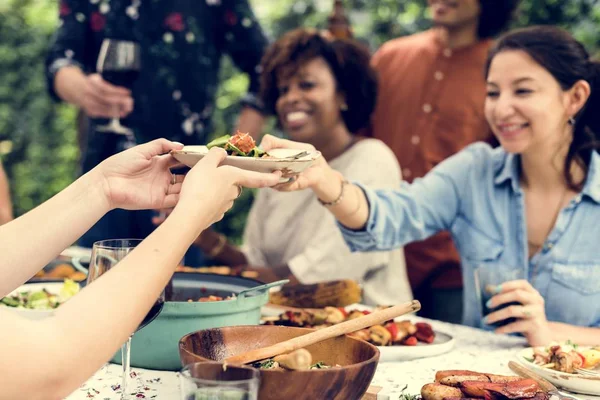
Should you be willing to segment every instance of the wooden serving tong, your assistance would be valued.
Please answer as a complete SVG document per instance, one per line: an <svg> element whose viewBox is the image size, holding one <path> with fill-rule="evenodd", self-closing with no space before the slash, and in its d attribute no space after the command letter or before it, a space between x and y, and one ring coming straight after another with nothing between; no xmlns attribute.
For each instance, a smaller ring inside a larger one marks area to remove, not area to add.
<svg viewBox="0 0 600 400"><path fill-rule="evenodd" d="M224 360L226 364L234 365L245 364L274 357L282 354L289 353L322 341L366 328L375 325L381 324L387 321L403 315L421 310L421 305L419 301L415 300L373 312L367 315L314 331L304 335L297 337L266 347L252 350L241 354L235 355Z"/></svg>

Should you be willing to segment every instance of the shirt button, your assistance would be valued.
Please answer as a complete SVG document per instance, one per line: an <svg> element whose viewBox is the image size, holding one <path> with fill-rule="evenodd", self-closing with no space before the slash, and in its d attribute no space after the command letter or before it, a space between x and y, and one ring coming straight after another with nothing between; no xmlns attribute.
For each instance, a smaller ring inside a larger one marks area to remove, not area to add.
<svg viewBox="0 0 600 400"><path fill-rule="evenodd" d="M418 145L420 142L420 137L416 135L415 135L411 137L411 143L414 145Z"/></svg>
<svg viewBox="0 0 600 400"><path fill-rule="evenodd" d="M443 55L446 57L451 57L452 55L452 50L447 48L443 50Z"/></svg>
<svg viewBox="0 0 600 400"><path fill-rule="evenodd" d="M553 243L549 243L545 246L546 250L548 250L552 249L553 245Z"/></svg>
<svg viewBox="0 0 600 400"><path fill-rule="evenodd" d="M423 108L422 108L425 113L430 113L432 110L432 106L429 104L427 103L423 105Z"/></svg>
<svg viewBox="0 0 600 400"><path fill-rule="evenodd" d="M403 175L404 177L409 178L411 175L411 170L408 168L404 168L403 171Z"/></svg>
<svg viewBox="0 0 600 400"><path fill-rule="evenodd" d="M441 81L443 79L444 75L441 71L437 71L434 73L434 77L437 81Z"/></svg>

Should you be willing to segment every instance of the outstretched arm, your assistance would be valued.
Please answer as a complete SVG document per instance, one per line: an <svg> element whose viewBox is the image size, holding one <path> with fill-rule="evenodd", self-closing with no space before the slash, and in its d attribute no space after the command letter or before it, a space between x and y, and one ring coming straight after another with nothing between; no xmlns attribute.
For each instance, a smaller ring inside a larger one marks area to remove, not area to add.
<svg viewBox="0 0 600 400"><path fill-rule="evenodd" d="M168 168L174 164L174 159L168 154L159 156L182 145L163 139L144 144L114 156L106 160L45 203L7 224L0 226L0 243L3 243L3 253L0 262L0 296L3 296L27 280L76 240L108 211L114 208L154 208L173 207L177 201L180 184L175 188L177 193L165 194L170 187L171 174Z"/></svg>
<svg viewBox="0 0 600 400"><path fill-rule="evenodd" d="M74 390L106 362L137 327L167 283L177 264L193 241L203 229L222 218L225 211L231 207L238 193L237 185L257 188L275 185L278 181L280 174L262 174L240 170L230 167L217 167L226 155L222 149L214 149L187 174L184 185L178 184L160 188L166 205L173 206L170 200L180 196L179 203L164 223L159 227L120 263L55 311L54 317L36 321L27 320L9 311L0 310L0 318L7 329L0 330L0 353L3 361L0 365L0 399L26 398L31 399L63 398ZM111 186L103 202L91 206L101 209L141 203L140 192L130 186L128 201L118 187L126 182L126 178L112 175L109 180ZM113 173L131 168L131 163L119 166L111 163ZM89 189L85 186L75 186L69 200L76 197L75 189ZM151 203L159 208L155 196L154 192ZM143 182L135 181L135 188L143 187ZM90 221L96 213L84 216ZM152 159L160 163L163 159L159 156ZM29 256L33 251L26 251L22 256ZM131 196L138 198L134 203Z"/></svg>

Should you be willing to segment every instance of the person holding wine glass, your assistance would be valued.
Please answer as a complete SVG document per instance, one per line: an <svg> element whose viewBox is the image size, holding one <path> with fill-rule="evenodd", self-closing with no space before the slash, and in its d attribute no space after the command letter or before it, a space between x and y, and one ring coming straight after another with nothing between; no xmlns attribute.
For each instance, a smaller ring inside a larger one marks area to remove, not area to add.
<svg viewBox="0 0 600 400"><path fill-rule="evenodd" d="M600 265L596 244L600 235L600 159L599 153L600 117L597 111L600 104L600 63L592 60L584 47L567 32L555 27L546 26L516 30L500 38L490 51L485 71L487 86L485 116L502 147L494 149L487 143L473 144L440 164L424 177L395 190L373 190L359 183L348 183L343 175L329 167L324 159L305 171L293 182L278 187L282 192L311 188L336 218L347 244L355 251L380 251L398 247L410 242L423 239L445 229L451 232L461 257L465 286L463 323L491 330L493 324L512 318L517 320L494 330L499 333L520 333L534 346L570 339L579 344L596 344L600 333ZM525 279L508 280L492 286L492 296L485 304L486 308L499 309L484 316L474 280L478 270L483 269L520 269ZM261 145L265 151L278 147L308 149L311 145L265 136Z"/></svg>
<svg viewBox="0 0 600 400"><path fill-rule="evenodd" d="M181 0L150 2L135 0L88 1L76 0L61 0L59 10L61 23L52 42L46 62L48 87L52 96L80 107L89 118L81 169L84 174L106 158L132 145L163 137L189 145L206 143L211 130L211 120L218 83L220 60L223 54L230 55L236 66L250 78L248 92L241 100L241 110L237 126L239 130L260 134L263 124L262 105L257 96L260 72L258 68L267 40L249 5L248 0L188 1ZM130 237L143 238L156 227L150 222L155 210L134 211L112 210L79 240L80 246L91 247L94 242L110 237Z"/></svg>
<svg viewBox="0 0 600 400"><path fill-rule="evenodd" d="M124 257L70 300L57 308L51 318L31 320L0 307L0 351L2 358L0 365L0 400L65 398L102 366L140 325L156 302L184 253L201 231L221 218L241 192L241 186L256 188L271 186L279 182L280 173L264 174L219 165L227 155L222 149L214 149L186 175L173 175L170 169L178 163L167 153L183 145L164 139L160 139L135 147L108 158L51 199L31 211L0 227L0 242L4 244L0 261L0 298L6 295L31 277L111 209L157 209L175 207L166 221ZM96 255L101 248L111 247L99 244Z"/></svg>

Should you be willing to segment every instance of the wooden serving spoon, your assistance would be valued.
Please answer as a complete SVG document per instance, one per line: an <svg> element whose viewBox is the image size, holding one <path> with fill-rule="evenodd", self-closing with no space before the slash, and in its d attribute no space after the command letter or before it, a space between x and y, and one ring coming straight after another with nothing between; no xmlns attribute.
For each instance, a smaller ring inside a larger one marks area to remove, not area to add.
<svg viewBox="0 0 600 400"><path fill-rule="evenodd" d="M421 309L420 301L414 300L413 301L376 311L364 316L343 322L282 342L267 347L256 349L230 357L224 360L224 363L233 365L238 364L245 364L260 360L267 359L282 354L288 353L331 338L339 336L372 326L380 324L405 314L415 312Z"/></svg>

